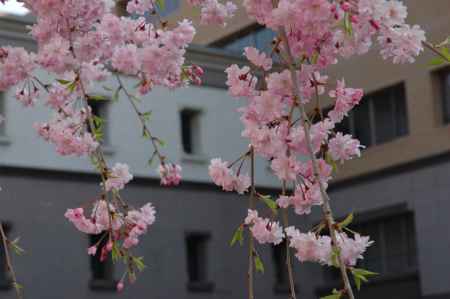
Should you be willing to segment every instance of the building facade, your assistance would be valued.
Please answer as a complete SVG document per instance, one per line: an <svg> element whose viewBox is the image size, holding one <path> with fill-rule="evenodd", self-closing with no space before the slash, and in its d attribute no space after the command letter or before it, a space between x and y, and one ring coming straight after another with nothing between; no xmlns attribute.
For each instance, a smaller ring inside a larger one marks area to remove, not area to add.
<svg viewBox="0 0 450 299"><path fill-rule="evenodd" d="M22 108L12 97L12 91L2 95L0 110L7 120L0 130L0 218L6 225L10 237L21 236L21 243L28 253L13 260L27 298L167 298L241 298L246 295L247 250L238 246L230 248L229 240L246 213L246 197L222 192L210 183L207 173L208 159L220 156L231 161L247 149L247 144L240 136L241 127L236 110L240 104L228 96L224 86L224 69L231 63L244 63L239 54L244 46L252 45L262 48L272 35L246 19L241 9L230 26L222 30L203 28L198 31L197 45L189 50L188 59L205 68L204 85L173 91L156 89L142 100L142 110L153 110L151 126L156 135L167 141L166 155L183 166L184 181L177 189L160 187L154 167L146 165L151 153L150 145L141 138L139 124L127 102L106 103L96 109L107 120L105 145L109 162L127 162L136 178L124 193L127 200L139 206L150 200L157 208L157 221L142 241L137 253L145 256L147 268L133 285L120 294L114 292L115 283L122 275L123 265L99 264L85 253L92 240L77 232L62 216L67 208L76 207L96 197L99 191L98 178L87 160L55 156L52 146L37 138L31 124L48 118L49 111L43 104L31 110ZM382 60L375 50L367 55L344 61L330 73L330 80L345 78L349 86L365 88L366 97L341 128L354 134L367 146L361 159L350 161L340 168L330 188L333 208L338 218L343 218L351 211L355 213L354 229L369 234L377 242L369 250L361 267L381 273L364 286L357 298L412 299L450 299L450 235L448 231L450 204L450 67L429 67L430 53L424 53L414 65L393 65ZM257 248L264 262L265 273L256 275L256 298L288 298L283 251L279 247L262 246ZM439 41L448 36L450 3L446 0L433 0L432 4L417 0L408 0L410 22L423 25L430 41ZM339 285L339 277L332 269L294 261L295 282L298 298L318 298ZM34 45L23 27L30 20L6 17L0 19L0 45L13 44L32 49ZM277 194L277 183L267 170L267 161L257 161L257 184L267 192ZM290 216L290 222L306 229L320 222L320 212L316 209L308 217ZM14 298L14 291L8 287L8 274L0 268L0 298ZM183 1L173 0L167 12L173 20L188 11ZM332 104L324 99L324 109Z"/></svg>

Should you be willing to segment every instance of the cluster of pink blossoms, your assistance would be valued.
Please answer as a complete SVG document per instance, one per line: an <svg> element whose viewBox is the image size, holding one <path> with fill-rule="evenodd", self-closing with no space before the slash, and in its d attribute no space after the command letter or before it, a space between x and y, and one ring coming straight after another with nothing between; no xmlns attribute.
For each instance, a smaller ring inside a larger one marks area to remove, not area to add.
<svg viewBox="0 0 450 299"><path fill-rule="evenodd" d="M283 230L279 223L274 221L270 221L269 219L260 217L258 216L258 212L255 210L248 210L248 215L245 219L244 223L249 226L250 226L250 230L257 241L262 244L268 243L277 244L281 243L284 237Z"/></svg>
<svg viewBox="0 0 450 299"><path fill-rule="evenodd" d="M287 227L285 230L286 234L290 241L289 245L295 249L298 260L302 262L309 261L331 266L335 263L332 252L331 239L329 236L319 236L311 232L303 233L293 227ZM369 246L373 244L373 241L370 241L369 237L362 236L358 234L354 234L354 238L350 238L344 233L338 233L337 238L341 257L346 266L355 266L358 259L363 259L363 254Z"/></svg>
<svg viewBox="0 0 450 299"><path fill-rule="evenodd" d="M226 27L226 20L232 17L237 9L236 5L232 1L227 1L224 5L217 0L188 0L189 4L195 6L200 6L201 10L201 23L205 25L210 24L220 24Z"/></svg>
<svg viewBox="0 0 450 299"><path fill-rule="evenodd" d="M246 192L251 184L249 175L243 174L235 174L230 167L227 162L224 162L219 158L215 159L212 159L209 168L209 174L213 181L216 185L221 186L224 191L235 191L240 194Z"/></svg>
<svg viewBox="0 0 450 299"><path fill-rule="evenodd" d="M147 231L148 227L154 223L155 219L155 211L153 206L149 202L138 210L128 210L125 214L117 211L113 205L108 203L104 200L99 200L93 205L91 216L87 218L84 214L84 208L68 209L64 216L80 231L87 234L97 234L104 233L109 234L109 241L103 249L106 253L111 251L113 244L119 244L115 242L120 242L120 247L128 249L139 244L139 237ZM88 248L88 254L95 255L97 250L98 244L94 244L92 247Z"/></svg>
<svg viewBox="0 0 450 299"><path fill-rule="evenodd" d="M351 135L337 131L338 125L363 98L363 90L346 86L344 79L330 84L326 71L340 59L369 52L374 40L378 40L382 57L392 59L394 63L413 62L416 56L423 51L424 33L418 25L412 26L405 23L407 11L403 3L397 0L370 0L348 1L310 0L244 0L243 4L249 16L256 19L258 23L278 33L272 44L265 46L274 48L270 56L251 47L245 48L244 54L252 66L231 65L226 71L229 94L245 103L239 110L244 128L241 136L248 138L253 153L268 160L273 173L280 182L289 189L275 200L278 207L286 209L292 207L297 215L309 215L314 206L322 206L329 182L332 178L333 166L360 156L363 145ZM287 228L283 231L277 222L259 217L257 211L251 210L245 220L256 240L262 243L279 243L285 236L296 251L299 261L313 261L328 265L332 264L332 244L330 236L321 236L313 232L301 233L293 227ZM367 238L356 233L349 236L337 228L337 245L341 252L341 260L348 266L353 266L372 242ZM235 176L225 160L213 159L210 164L209 173L214 183L229 191L239 191L234 185ZM326 115L320 105L321 99L328 96L333 102L331 109ZM315 107L308 114L306 118L299 106ZM272 55L277 55L279 64L273 68ZM315 174L312 158L318 169Z"/></svg>
<svg viewBox="0 0 450 299"><path fill-rule="evenodd" d="M199 67L185 65L185 55L187 46L191 43L195 34L195 29L188 20L183 20L171 29L164 27L159 28L149 22L143 17L120 17L113 14L110 0L83 0L79 1L47 0L34 1L24 0L24 4L37 18L37 22L31 28L31 34L38 44L38 50L36 54L28 52L22 48L5 47L0 49L0 91L23 82L17 89L16 98L26 106L33 106L44 88L48 95L45 102L55 113L52 121L34 125L40 135L55 145L58 153L66 155L90 155L98 145L97 140L88 129L87 117L87 107L83 102L96 83L104 81L116 73L135 76L139 81L137 91L142 94L146 94L155 86L160 85L170 88L185 86L191 82L199 84L202 71ZM154 0L134 0L128 2L127 11L140 16L154 9ZM59 79L52 84L43 84L32 72L37 69L43 69Z"/></svg>

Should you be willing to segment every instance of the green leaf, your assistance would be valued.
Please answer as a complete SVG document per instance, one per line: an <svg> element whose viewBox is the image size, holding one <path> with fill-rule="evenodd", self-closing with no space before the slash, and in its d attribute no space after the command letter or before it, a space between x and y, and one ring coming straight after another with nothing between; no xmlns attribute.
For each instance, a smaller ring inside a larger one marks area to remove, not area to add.
<svg viewBox="0 0 450 299"><path fill-rule="evenodd" d="M344 16L344 24L345 32L350 36L352 36L353 32L352 24L350 20L350 14L346 12Z"/></svg>
<svg viewBox="0 0 450 299"><path fill-rule="evenodd" d="M151 109L150 111L145 112L141 114L143 118L145 121L149 121L151 117L152 113Z"/></svg>
<svg viewBox="0 0 450 299"><path fill-rule="evenodd" d="M338 291L335 289L333 289L332 294L324 297L319 298L322 299L340 299L342 296L342 292Z"/></svg>
<svg viewBox="0 0 450 299"><path fill-rule="evenodd" d="M67 89L71 92L73 92L75 89L77 85L77 83L78 82L75 81L71 82L71 83L67 85Z"/></svg>
<svg viewBox="0 0 450 299"><path fill-rule="evenodd" d="M105 85L103 86L102 86L104 90L111 92L114 90L110 87Z"/></svg>
<svg viewBox="0 0 450 299"><path fill-rule="evenodd" d="M165 1L163 0L156 0L155 2L158 7L159 7L160 11L164 11L165 9Z"/></svg>
<svg viewBox="0 0 450 299"><path fill-rule="evenodd" d="M331 256L331 260L334 267L339 268L340 261L339 260L340 253L340 249L335 247L332 250Z"/></svg>
<svg viewBox="0 0 450 299"><path fill-rule="evenodd" d="M115 263L120 260L120 252L116 242L113 242L112 252L111 252L113 263Z"/></svg>
<svg viewBox="0 0 450 299"><path fill-rule="evenodd" d="M354 218L354 214L352 213L350 213L344 220L339 223L338 224L339 228L341 228L341 229L346 227L350 224L351 224Z"/></svg>
<svg viewBox="0 0 450 299"><path fill-rule="evenodd" d="M264 272L264 267L263 263L261 259L258 255L255 255L254 258L255 268L257 272L265 273Z"/></svg>
<svg viewBox="0 0 450 299"><path fill-rule="evenodd" d="M351 271L356 286L358 290L360 290L362 282L368 282L368 278L366 277L369 277L377 275L377 273L369 271L364 269L352 268Z"/></svg>
<svg viewBox="0 0 450 299"><path fill-rule="evenodd" d="M121 88L119 88L121 87L117 88L113 94L111 99L113 102L117 102L119 98L119 93L120 95Z"/></svg>
<svg viewBox="0 0 450 299"><path fill-rule="evenodd" d="M132 257L132 259L138 270L141 272L145 269L144 258L142 257Z"/></svg>
<svg viewBox="0 0 450 299"><path fill-rule="evenodd" d="M445 60L441 57L435 57L429 61L429 65L432 66L437 66L445 64L447 61Z"/></svg>
<svg viewBox="0 0 450 299"><path fill-rule="evenodd" d="M63 85L66 85L72 82L72 81L65 80L61 79L57 79L56 81Z"/></svg>
<svg viewBox="0 0 450 299"><path fill-rule="evenodd" d="M15 253L16 254L20 256L21 255L26 252L25 251L25 250L18 245L20 238L18 238L13 241L9 243L10 246Z"/></svg>
<svg viewBox="0 0 450 299"><path fill-rule="evenodd" d="M276 201L275 201L270 197L272 196L266 195L260 195L260 197L267 206L271 209L274 214L277 214L277 211L278 207Z"/></svg>
<svg viewBox="0 0 450 299"><path fill-rule="evenodd" d="M325 156L325 160L328 165L332 166L332 171L335 172L337 171L337 166L336 161L334 161L330 153L328 151Z"/></svg>
<svg viewBox="0 0 450 299"><path fill-rule="evenodd" d="M99 101L104 101L109 99L105 96L101 95L88 95L88 100Z"/></svg>
<svg viewBox="0 0 450 299"><path fill-rule="evenodd" d="M239 242L242 247L243 243L243 239L244 240L243 236L243 232L244 230L242 225L238 227L238 228L234 233L232 239L230 243L230 246L234 246L235 243L239 241Z"/></svg>

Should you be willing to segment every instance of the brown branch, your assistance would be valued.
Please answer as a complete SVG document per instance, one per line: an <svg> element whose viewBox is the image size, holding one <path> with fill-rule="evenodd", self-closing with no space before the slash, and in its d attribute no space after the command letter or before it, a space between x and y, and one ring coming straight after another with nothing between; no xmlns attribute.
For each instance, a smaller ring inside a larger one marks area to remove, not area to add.
<svg viewBox="0 0 450 299"><path fill-rule="evenodd" d="M5 253L5 259L6 265L11 276L13 287L15 288L17 296L18 299L23 299L22 292L20 291L20 287L17 281L16 275L14 269L12 265L10 254L9 252L8 241L6 234L4 230L3 223L0 222L0 233Z"/></svg>
<svg viewBox="0 0 450 299"><path fill-rule="evenodd" d="M254 299L254 247L255 247L254 243L254 239L249 227L248 229L249 241L248 264L249 262L247 275L248 283L248 299ZM251 187L249 199L249 209L255 209L255 197L256 193L255 182L255 158L253 145L250 150L251 170Z"/></svg>
<svg viewBox="0 0 450 299"><path fill-rule="evenodd" d="M450 62L450 60L438 50L435 46L430 43L426 41L422 42L422 44L427 48L433 52L437 55L444 59L445 61Z"/></svg>

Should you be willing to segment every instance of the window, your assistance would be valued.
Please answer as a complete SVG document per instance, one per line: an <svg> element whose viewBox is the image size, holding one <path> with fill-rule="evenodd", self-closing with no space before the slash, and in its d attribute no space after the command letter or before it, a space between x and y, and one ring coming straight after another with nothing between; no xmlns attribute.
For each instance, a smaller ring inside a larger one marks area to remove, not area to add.
<svg viewBox="0 0 450 299"><path fill-rule="evenodd" d="M443 122L446 124L450 123L450 69L446 68L445 70L440 72L440 76L442 89L442 102L443 118Z"/></svg>
<svg viewBox="0 0 450 299"><path fill-rule="evenodd" d="M207 254L208 242L210 238L209 234L201 233L189 233L186 237L187 268L188 276L188 282L187 286L190 291L203 292L211 292L214 288L213 283L208 280L208 259Z"/></svg>
<svg viewBox="0 0 450 299"><path fill-rule="evenodd" d="M201 154L200 129L200 114L201 114L198 110L188 109L184 109L180 112L181 130L182 146L184 153L192 155L197 155Z"/></svg>
<svg viewBox="0 0 450 299"><path fill-rule="evenodd" d="M0 137L6 135L5 118L5 105L6 103L5 94L4 92L0 92L0 119L1 117L0 126Z"/></svg>
<svg viewBox="0 0 450 299"><path fill-rule="evenodd" d="M106 244L108 239L106 234L99 234L97 235L89 235L90 246L97 245L98 249L95 256L90 256L90 263L91 273L90 288L97 290L115 290L116 284L113 278L113 264L112 259L110 254L108 254L106 259L102 261L101 258L102 249Z"/></svg>
<svg viewBox="0 0 450 299"><path fill-rule="evenodd" d="M3 246L3 240L0 234L0 290L3 290L11 288L11 282L6 262L5 252ZM3 226L6 236L10 232L11 228L9 224L2 222Z"/></svg>
<svg viewBox="0 0 450 299"><path fill-rule="evenodd" d="M393 277L401 275L405 275L417 271L417 256L416 237L413 213L407 212L406 213L380 218L374 220L351 226L351 229L363 235L369 235L374 244L368 248L364 255L364 260L358 260L357 267L369 270L377 273L381 276L389 276ZM334 270L326 269L325 276L329 279L336 281L340 279L339 271L335 269Z"/></svg>
<svg viewBox="0 0 450 299"><path fill-rule="evenodd" d="M252 27L242 31L234 36L214 43L212 46L216 48L220 48L241 55L243 52L245 47L254 47L270 55L272 48L272 40L276 37L276 33L269 29L260 27Z"/></svg>
<svg viewBox="0 0 450 299"><path fill-rule="evenodd" d="M286 263L286 241L284 240L283 242L277 245L272 246L272 256L274 264L275 276L274 293L290 293L288 271Z"/></svg>
<svg viewBox="0 0 450 299"><path fill-rule="evenodd" d="M399 84L366 95L356 107L350 112L348 117L344 119L341 123L337 125L337 130L347 134L351 134L360 140L362 145L367 147L391 141L397 138L408 134L408 122L404 84ZM324 113L326 113L333 108L327 108Z"/></svg>
<svg viewBox="0 0 450 299"><path fill-rule="evenodd" d="M101 123L102 131L101 141L103 145L109 145L109 137L107 128L108 116L108 102L105 100L92 100L88 102L92 110L92 113L94 116L102 119L102 125ZM96 127L98 128L99 123L96 123ZM87 130L91 131L89 125Z"/></svg>

